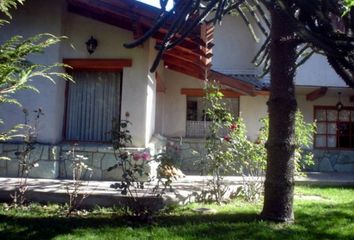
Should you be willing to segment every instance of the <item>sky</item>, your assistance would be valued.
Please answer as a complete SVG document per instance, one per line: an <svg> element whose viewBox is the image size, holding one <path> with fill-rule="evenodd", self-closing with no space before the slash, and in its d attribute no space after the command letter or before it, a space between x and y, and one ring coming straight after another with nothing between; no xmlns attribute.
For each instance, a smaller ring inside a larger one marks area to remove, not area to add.
<svg viewBox="0 0 354 240"><path fill-rule="evenodd" d="M161 1L157 0L138 0L138 1L154 6L160 8L160 4L159 2ZM174 1L170 0L167 6L167 10L168 9L172 8L172 2Z"/></svg>

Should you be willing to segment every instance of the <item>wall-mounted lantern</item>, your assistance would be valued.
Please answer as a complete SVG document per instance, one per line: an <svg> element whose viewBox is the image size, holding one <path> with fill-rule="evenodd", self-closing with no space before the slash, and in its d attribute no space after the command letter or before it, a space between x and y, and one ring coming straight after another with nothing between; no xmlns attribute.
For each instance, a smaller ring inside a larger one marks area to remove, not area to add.
<svg viewBox="0 0 354 240"><path fill-rule="evenodd" d="M341 92L338 92L338 101L336 105L336 109L339 111L341 111L342 110L344 106L341 101Z"/></svg>
<svg viewBox="0 0 354 240"><path fill-rule="evenodd" d="M90 54L94 53L98 45L98 41L92 36L91 37L86 43L87 50L89 53Z"/></svg>

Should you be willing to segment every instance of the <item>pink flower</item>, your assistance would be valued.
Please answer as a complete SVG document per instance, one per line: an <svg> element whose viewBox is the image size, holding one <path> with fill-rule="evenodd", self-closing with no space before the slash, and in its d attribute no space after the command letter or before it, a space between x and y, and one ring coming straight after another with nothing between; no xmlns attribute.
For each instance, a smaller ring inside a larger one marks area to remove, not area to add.
<svg viewBox="0 0 354 240"><path fill-rule="evenodd" d="M149 152L143 152L141 156L142 159L146 161L146 160L150 160L150 156L151 157Z"/></svg>
<svg viewBox="0 0 354 240"><path fill-rule="evenodd" d="M237 124L231 124L230 129L233 130L237 129L238 125L237 127Z"/></svg>
<svg viewBox="0 0 354 240"><path fill-rule="evenodd" d="M230 142L231 138L229 137L231 136L225 135L223 139L228 142Z"/></svg>
<svg viewBox="0 0 354 240"><path fill-rule="evenodd" d="M141 155L139 152L135 152L131 155L133 156L133 160L137 161L141 159L142 156Z"/></svg>

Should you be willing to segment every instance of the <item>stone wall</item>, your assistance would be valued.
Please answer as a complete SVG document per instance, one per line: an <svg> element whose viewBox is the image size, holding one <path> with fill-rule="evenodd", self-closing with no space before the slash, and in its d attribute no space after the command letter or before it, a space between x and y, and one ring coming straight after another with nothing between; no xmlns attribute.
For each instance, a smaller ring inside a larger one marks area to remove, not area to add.
<svg viewBox="0 0 354 240"><path fill-rule="evenodd" d="M32 169L29 174L29 177L38 178L45 178L54 179L59 176L59 168L60 150L60 146L54 146L38 144L34 144L34 149L29 156L29 160L32 161L38 162L39 167ZM2 143L4 144L0 144L0 156L8 158L12 160L8 160L0 161L0 176L5 177L18 177L18 158L16 153L21 151L25 145L21 144L6 144Z"/></svg>
<svg viewBox="0 0 354 240"><path fill-rule="evenodd" d="M186 138L182 139L178 138L169 138L168 140L167 147L168 151L173 155L176 163L181 169L185 174L198 175L203 172L201 161L202 163L205 158L206 151L205 148L205 139L190 139ZM306 169L306 171L319 172L329 172L350 173L354 173L354 151L334 150L327 151L325 150L312 150L314 154L314 165Z"/></svg>
<svg viewBox="0 0 354 240"><path fill-rule="evenodd" d="M181 138L169 138L167 144L167 150L173 157L177 166L182 170L184 174L198 175L203 174L202 163L205 158L206 153L205 146L206 141L203 139Z"/></svg>
<svg viewBox="0 0 354 240"><path fill-rule="evenodd" d="M335 172L350 173L354 173L354 151L334 150L327 151L325 150L314 150L315 161L315 165L310 168L310 170L314 171L323 172Z"/></svg>
<svg viewBox="0 0 354 240"><path fill-rule="evenodd" d="M58 179L56 178L68 179L72 179L72 160L69 159L67 153L73 149L73 144L65 144L52 145L35 144L30 156L30 161L38 161L38 167L34 168L30 171L29 177L33 178L37 178ZM99 180L116 181L121 179L122 175L122 171L120 167L108 172L108 168L114 166L117 162L112 146L108 144L81 144L76 146L75 147L75 154L84 156L88 158L86 164L93 169L92 180ZM11 160L0 160L0 177L18 177L18 157L15 152L20 152L23 148L23 144L12 144L2 143L0 146L0 157L6 157ZM144 167L150 176L156 175L156 163L151 162ZM126 150L130 152L141 151L145 149L139 148L127 148ZM90 175L89 174L85 174L86 178ZM156 152L155 148L152 152Z"/></svg>

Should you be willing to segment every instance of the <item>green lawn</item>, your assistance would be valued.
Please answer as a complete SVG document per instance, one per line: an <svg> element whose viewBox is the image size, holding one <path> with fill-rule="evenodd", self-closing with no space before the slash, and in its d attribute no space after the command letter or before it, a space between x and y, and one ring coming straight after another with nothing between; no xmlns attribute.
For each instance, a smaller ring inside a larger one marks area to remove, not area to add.
<svg viewBox="0 0 354 240"><path fill-rule="evenodd" d="M166 239L170 240L179 239L220 239L224 240L237 239L292 239L296 240L307 239L354 239L354 189L296 187L295 211L296 221L293 225L268 223L257 220L257 214L261 209L261 204L249 204L237 199L229 205L218 207L213 205L208 207L216 208L219 213L212 215L197 215L190 210L200 205L195 204L179 208L156 219L155 223L148 225L139 224L127 221L118 215L113 213L108 209L96 211L84 217L66 218L57 216L58 206L54 205L44 209L35 204L26 211L15 210L5 211L3 207L0 208L0 240L21 239L31 239L35 240L44 239L101 239L120 239L124 240L135 239Z"/></svg>

